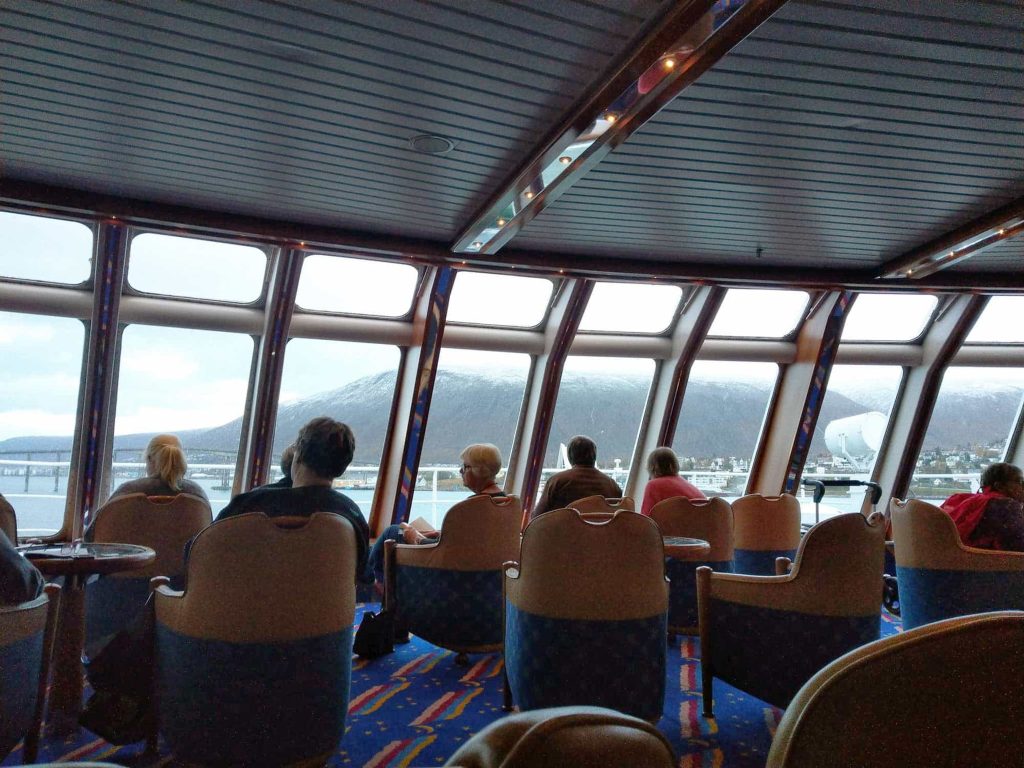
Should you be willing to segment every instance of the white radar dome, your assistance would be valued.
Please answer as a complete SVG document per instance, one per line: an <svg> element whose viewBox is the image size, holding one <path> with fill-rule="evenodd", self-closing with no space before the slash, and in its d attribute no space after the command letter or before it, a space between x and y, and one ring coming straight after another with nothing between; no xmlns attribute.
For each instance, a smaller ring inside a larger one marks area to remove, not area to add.
<svg viewBox="0 0 1024 768"><path fill-rule="evenodd" d="M873 411L832 421L825 427L825 441L828 449L833 455L844 456L863 457L877 452L882 444L887 423L887 417L879 412Z"/></svg>

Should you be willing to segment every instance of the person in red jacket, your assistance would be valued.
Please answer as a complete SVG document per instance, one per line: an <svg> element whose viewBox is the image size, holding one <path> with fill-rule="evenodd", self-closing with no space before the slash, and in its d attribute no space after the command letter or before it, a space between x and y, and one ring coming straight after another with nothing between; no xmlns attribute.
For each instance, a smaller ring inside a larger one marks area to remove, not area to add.
<svg viewBox="0 0 1024 768"><path fill-rule="evenodd" d="M650 478L645 487L641 510L642 515L649 515L654 505L663 500L675 497L685 497L691 500L704 500L705 496L697 487L680 477L678 459L670 447L658 447L650 453L647 460L647 468Z"/></svg>
<svg viewBox="0 0 1024 768"><path fill-rule="evenodd" d="M1011 464L1001 462L990 465L981 475L981 492L974 494L954 494L940 506L953 519L963 544L985 549L1011 551L1024 551L1024 474L1021 469Z"/></svg>

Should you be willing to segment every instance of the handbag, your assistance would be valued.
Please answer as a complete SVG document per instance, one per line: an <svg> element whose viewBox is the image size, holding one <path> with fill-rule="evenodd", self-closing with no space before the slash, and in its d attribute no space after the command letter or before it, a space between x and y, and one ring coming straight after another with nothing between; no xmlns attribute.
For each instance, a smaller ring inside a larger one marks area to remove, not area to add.
<svg viewBox="0 0 1024 768"><path fill-rule="evenodd" d="M354 638L353 651L358 656L368 658L375 658L393 652L394 648L394 615L392 611L385 609L377 613L368 612L364 615Z"/></svg>

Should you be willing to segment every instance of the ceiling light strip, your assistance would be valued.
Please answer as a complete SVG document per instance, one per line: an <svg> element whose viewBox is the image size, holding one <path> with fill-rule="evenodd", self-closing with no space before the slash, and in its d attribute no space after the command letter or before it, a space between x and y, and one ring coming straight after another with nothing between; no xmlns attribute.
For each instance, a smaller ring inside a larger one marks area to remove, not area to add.
<svg viewBox="0 0 1024 768"><path fill-rule="evenodd" d="M903 278L920 279L964 261L993 246L1024 233L1024 198L1019 198L1011 203L903 255L883 265L879 273L878 278Z"/></svg>
<svg viewBox="0 0 1024 768"><path fill-rule="evenodd" d="M493 254L506 244L525 224L567 190L591 168L623 142L783 5L786 0L704 1L677 4L605 86L563 122L551 140L545 141L514 177L485 206L451 247L456 253Z"/></svg>

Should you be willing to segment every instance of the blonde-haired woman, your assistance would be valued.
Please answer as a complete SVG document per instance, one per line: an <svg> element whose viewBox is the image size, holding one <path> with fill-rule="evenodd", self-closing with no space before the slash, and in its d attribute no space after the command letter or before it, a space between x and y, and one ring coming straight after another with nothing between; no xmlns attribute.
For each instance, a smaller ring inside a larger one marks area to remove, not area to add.
<svg viewBox="0 0 1024 768"><path fill-rule="evenodd" d="M112 493L111 497L135 493L143 493L149 496L172 496L181 493L189 493L208 501L206 494L202 487L190 480L184 479L187 465L181 443L177 436L169 434L161 434L152 438L147 447L145 454L147 477L125 482Z"/></svg>

